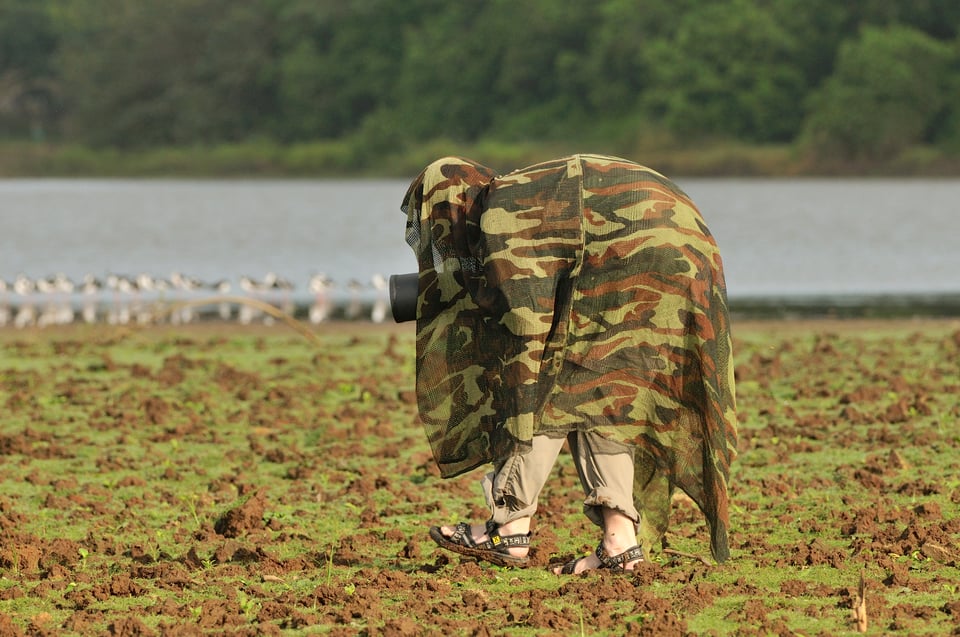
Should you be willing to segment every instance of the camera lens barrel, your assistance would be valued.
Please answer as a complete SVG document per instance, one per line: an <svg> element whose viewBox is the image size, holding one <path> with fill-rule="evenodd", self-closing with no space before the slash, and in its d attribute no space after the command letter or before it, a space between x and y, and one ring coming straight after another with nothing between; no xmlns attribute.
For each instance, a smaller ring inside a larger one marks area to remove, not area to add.
<svg viewBox="0 0 960 637"><path fill-rule="evenodd" d="M418 285L419 273L414 273L391 275L389 279L389 296L392 314L395 322L400 323L415 320L417 316L417 304L419 293Z"/></svg>

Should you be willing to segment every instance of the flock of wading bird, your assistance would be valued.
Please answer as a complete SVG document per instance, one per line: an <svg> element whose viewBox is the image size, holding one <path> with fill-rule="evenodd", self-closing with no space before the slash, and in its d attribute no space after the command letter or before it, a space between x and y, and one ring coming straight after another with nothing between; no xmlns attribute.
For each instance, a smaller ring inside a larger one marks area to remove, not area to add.
<svg viewBox="0 0 960 637"><path fill-rule="evenodd" d="M35 279L21 273L11 280L0 278L0 327L43 327L76 323L141 324L163 323L182 324L211 319L251 324L255 322L273 323L278 312L292 316L303 314L305 319L314 324L337 319L382 322L390 315L386 276L375 274L367 281L350 279L341 284L322 272L312 275L302 287L272 272L258 279L243 275L235 281L228 279L206 281L174 271L169 277L157 277L147 273L131 276L111 273L102 278L89 274L76 281L62 273Z"/></svg>

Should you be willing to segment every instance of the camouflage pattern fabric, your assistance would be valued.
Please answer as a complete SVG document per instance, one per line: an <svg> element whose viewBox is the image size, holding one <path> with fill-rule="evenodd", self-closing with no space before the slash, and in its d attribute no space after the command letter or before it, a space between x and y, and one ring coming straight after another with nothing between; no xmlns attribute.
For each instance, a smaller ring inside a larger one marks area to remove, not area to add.
<svg viewBox="0 0 960 637"><path fill-rule="evenodd" d="M576 154L502 175L466 159L447 157L430 164L412 183L402 206L407 215L407 239L418 257L417 392L421 418L442 475L448 478L528 447L533 434L591 430L636 449L635 498L642 517L640 535L647 552L666 531L672 493L679 487L699 505L710 525L712 554L719 562L729 557L727 480L737 442L732 353L721 258L717 246L694 203L669 180L651 169L619 158Z"/></svg>

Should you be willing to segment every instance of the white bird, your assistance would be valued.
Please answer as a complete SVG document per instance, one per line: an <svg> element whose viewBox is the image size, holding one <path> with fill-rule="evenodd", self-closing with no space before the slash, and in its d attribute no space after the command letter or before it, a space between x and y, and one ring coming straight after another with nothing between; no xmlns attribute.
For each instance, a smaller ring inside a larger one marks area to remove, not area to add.
<svg viewBox="0 0 960 637"><path fill-rule="evenodd" d="M63 273L58 273L55 278L59 290L64 293L68 294L72 294L76 288L75 282Z"/></svg>
<svg viewBox="0 0 960 637"><path fill-rule="evenodd" d="M358 318L362 310L361 293L364 285L355 279L349 279L346 286L350 293L350 298L345 309L345 315L347 319L352 320Z"/></svg>
<svg viewBox="0 0 960 637"><path fill-rule="evenodd" d="M146 273L141 273L136 276L135 280L139 290L146 291L148 292L158 290L160 286L160 280L156 279L152 276Z"/></svg>
<svg viewBox="0 0 960 637"><path fill-rule="evenodd" d="M53 294L56 290L55 280L51 277L51 278L40 277L35 282L35 290L42 294Z"/></svg>
<svg viewBox="0 0 960 637"><path fill-rule="evenodd" d="M294 289L294 285L288 280L279 276L272 272L268 272L265 276L264 283L268 285L270 289L277 290L288 291Z"/></svg>
<svg viewBox="0 0 960 637"><path fill-rule="evenodd" d="M251 277L245 275L240 277L240 286L243 291L249 293L253 293L253 294L265 291L267 288L264 283L256 280Z"/></svg>
<svg viewBox="0 0 960 637"><path fill-rule="evenodd" d="M210 289L224 295L229 293L232 287L230 281L226 279L221 279L208 285L209 289Z"/></svg>
<svg viewBox="0 0 960 637"><path fill-rule="evenodd" d="M36 290L36 286L35 282L25 275L21 273L19 273L13 283L13 288L16 293L22 296L27 296Z"/></svg>
<svg viewBox="0 0 960 637"><path fill-rule="evenodd" d="M192 291L202 287L202 282L198 279L186 276L178 272L173 272L170 277L170 284L176 289L184 291Z"/></svg>
<svg viewBox="0 0 960 637"><path fill-rule="evenodd" d="M133 293L138 290L137 283L135 280L126 275L122 275L111 273L106 278L106 287L114 292L126 294Z"/></svg>
<svg viewBox="0 0 960 637"><path fill-rule="evenodd" d="M75 287L74 283L68 276L61 272L49 277L37 279L35 283L36 290L42 293L47 294L61 293L68 294L72 293Z"/></svg>
<svg viewBox="0 0 960 637"><path fill-rule="evenodd" d="M312 294L321 295L328 291L334 284L333 280L329 276L324 273L318 273L311 276L308 282L308 289Z"/></svg>
<svg viewBox="0 0 960 637"><path fill-rule="evenodd" d="M286 279L279 277L275 272L268 272L260 282L248 276L241 276L240 281L241 288L245 291L252 293L261 293L280 290L281 291L288 291L294 289L294 285Z"/></svg>
<svg viewBox="0 0 960 637"><path fill-rule="evenodd" d="M334 282L329 276L324 273L316 273L309 278L307 288L314 296L314 301L309 310L309 319L311 323L318 324L327 320L332 312L333 304L328 295L328 291L334 286Z"/></svg>
<svg viewBox="0 0 960 637"><path fill-rule="evenodd" d="M356 279L352 278L347 281L346 286L348 290L355 294L359 294L364 287L362 283Z"/></svg>
<svg viewBox="0 0 960 637"><path fill-rule="evenodd" d="M98 293L103 287L103 283L96 277L91 274L86 274L81 284L81 291L87 295L93 295Z"/></svg>
<svg viewBox="0 0 960 637"><path fill-rule="evenodd" d="M374 273L371 278L371 283L377 294L371 310L371 320L376 323L380 323L385 320L389 306L387 288L388 290L388 279L379 273Z"/></svg>

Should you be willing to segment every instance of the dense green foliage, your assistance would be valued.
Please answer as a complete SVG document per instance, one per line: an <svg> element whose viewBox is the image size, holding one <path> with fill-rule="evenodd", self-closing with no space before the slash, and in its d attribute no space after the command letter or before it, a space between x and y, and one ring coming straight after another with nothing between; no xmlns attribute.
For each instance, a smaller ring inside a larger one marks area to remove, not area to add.
<svg viewBox="0 0 960 637"><path fill-rule="evenodd" d="M656 143L693 146L710 139L762 144L800 144L812 155L871 160L921 145L955 153L960 147L960 7L955 0L603 0L592 2L545 0L486 0L479 2L411 0L0 0L0 140L37 140L121 150L261 143L283 145L342 140L357 150L356 163L429 140L599 143L612 152Z"/></svg>

